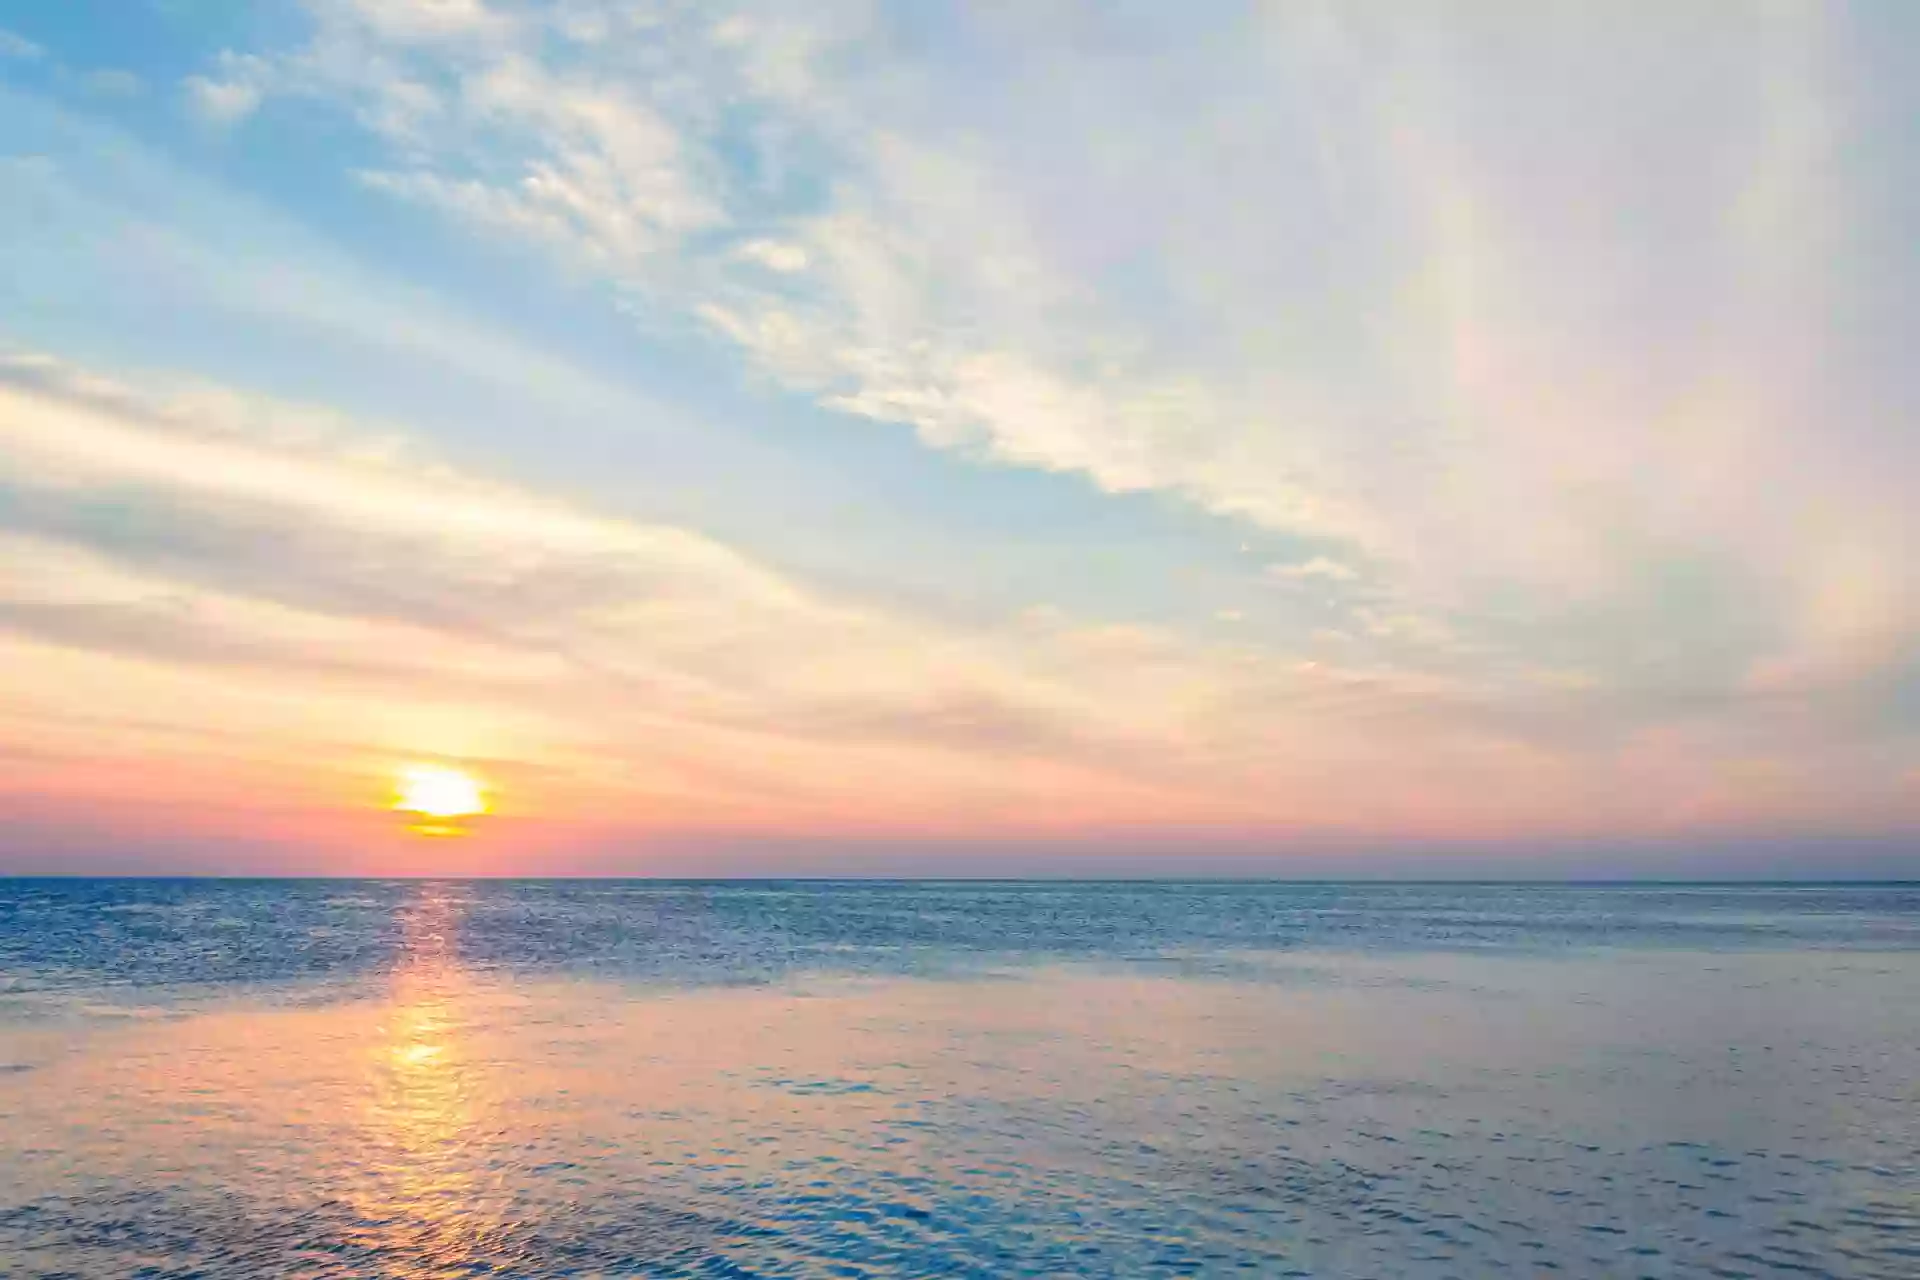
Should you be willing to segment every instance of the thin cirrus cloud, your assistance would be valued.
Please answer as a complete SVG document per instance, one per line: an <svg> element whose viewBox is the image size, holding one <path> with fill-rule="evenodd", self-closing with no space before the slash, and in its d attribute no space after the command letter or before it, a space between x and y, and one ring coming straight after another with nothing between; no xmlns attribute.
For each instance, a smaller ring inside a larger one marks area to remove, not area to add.
<svg viewBox="0 0 1920 1280"><path fill-rule="evenodd" d="M1909 830L1920 751L1920 586L1912 572L1915 380L1885 336L1912 326L1913 259L1897 215L1915 166L1872 6L1679 4L1625 18L1606 5L1435 12L1344 6L1048 6L515 4L499 0L308 0L272 38L209 49L177 82L200 147L240 147L321 121L341 145L326 235L347 253L411 219L451 230L498 274L562 278L580 317L626 318L632 351L688 351L751 398L759 429L791 450L847 421L909 438L958 474L1056 478L1150 542L1142 501L1218 532L1193 573L1224 594L1184 616L1116 550L1110 617L1057 607L1038 576L1030 607L932 612L852 581L810 581L716 484L711 512L650 519L548 492L504 443L476 470L406 420L300 407L191 368L165 390L117 367L34 355L6 366L6 631L46 661L107 663L164 704L154 682L228 672L235 731L285 760L322 748L337 766L411 751L493 756L625 834L744 825L810 837L854 829L1045 847L1064 833L1224 832L1255 845L1329 831L1385 842L1700 832ZM407 308L406 342L459 377L501 376L452 309ZM957 570L847 543L867 583L964 581ZM994 530L992 483L970 480L943 521ZM625 414L626 388L573 395L572 420ZM837 433L833 467L857 486L875 462ZM366 735L368 701L433 706ZM514 349L508 357L564 391L570 366ZM293 683L313 702L282 725L264 707ZM537 448L585 458L589 438L563 426ZM652 429L701 452L697 414ZM327 319L351 328L362 303L342 296Z"/></svg>

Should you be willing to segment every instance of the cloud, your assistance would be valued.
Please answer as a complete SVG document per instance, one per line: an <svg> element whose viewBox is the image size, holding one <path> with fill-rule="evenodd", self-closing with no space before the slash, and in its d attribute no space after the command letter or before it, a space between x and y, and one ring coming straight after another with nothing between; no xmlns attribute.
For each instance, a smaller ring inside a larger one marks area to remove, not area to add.
<svg viewBox="0 0 1920 1280"><path fill-rule="evenodd" d="M368 618L343 617L293 608L257 596L237 595L135 572L96 552L19 535L0 535L0 565L6 566L8 582L0 597L0 629L48 643L88 650L140 655L142 661L250 668L324 684L333 679L405 694L427 680L443 691L538 685L552 673L537 657L435 629Z"/></svg>
<svg viewBox="0 0 1920 1280"><path fill-rule="evenodd" d="M438 42L497 38L512 31L513 20L479 0L323 0L318 7L352 17L390 38Z"/></svg>
<svg viewBox="0 0 1920 1280"><path fill-rule="evenodd" d="M207 114L228 122L252 113L267 94L354 99L361 122L401 149L402 167L365 170L360 176L368 186L454 216L485 232L523 235L590 267L620 271L722 218L712 194L682 151L682 137L644 95L644 82L624 74L552 69L532 54L542 30L472 0L407 0L398 4L332 0L314 7L319 32L311 48L276 59L226 52L218 81L195 77L188 86Z"/></svg>
<svg viewBox="0 0 1920 1280"><path fill-rule="evenodd" d="M744 261L755 263L772 271L784 274L791 274L805 270L809 262L809 257L805 249L798 245L765 239L755 239L738 246L734 251L735 256Z"/></svg>
<svg viewBox="0 0 1920 1280"><path fill-rule="evenodd" d="M25 61L38 60L46 54L44 47L16 33L0 28L0 58L8 58Z"/></svg>
<svg viewBox="0 0 1920 1280"><path fill-rule="evenodd" d="M1323 557L1314 557L1303 562L1268 565L1267 572L1271 577L1284 580L1297 580L1316 579L1332 582L1350 582L1358 578L1359 574L1349 565Z"/></svg>
<svg viewBox="0 0 1920 1280"><path fill-rule="evenodd" d="M194 75L185 81L187 101L196 114L208 122L219 125L230 125L243 120L258 108L265 92L260 85L242 80L218 80Z"/></svg>
<svg viewBox="0 0 1920 1280"><path fill-rule="evenodd" d="M1120 14L1099 20L1098 54L1063 19L970 17L984 67L937 59L890 42L885 20L863 5L824 6L801 17L759 6L637 17L620 7L404 6L331 5L311 46L279 57L278 73L315 94L345 96L395 147L396 166L367 173L369 184L489 231L528 239L599 272L648 316L677 312L741 352L759 371L834 410L909 427L927 444L995 463L1080 475L1109 493L1166 492L1230 518L1322 540L1406 595L1402 612L1434 613L1485 587L1582 596L1614 590L1624 570L1615 530L1638 524L1679 540L1777 556L1755 495L1778 486L1805 508L1873 480L1816 465L1792 406L1818 403L1820 371L1791 355L1813 332L1793 307L1835 203L1812 194L1838 145L1825 101L1841 54L1809 9L1706 18L1689 10L1629 29L1573 13L1527 19L1497 41L1483 25L1297 6L1167 34ZM1554 110L1527 121L1485 107L1550 84ZM1749 299L1737 323L1698 310L1713 296ZM1634 67L1633 92L1594 66ZM636 64L660 69L646 84L616 72ZM971 91L985 66L996 69L994 94ZM1622 219L1651 209L1644 237ZM1763 478L1732 484L1733 462Z"/></svg>

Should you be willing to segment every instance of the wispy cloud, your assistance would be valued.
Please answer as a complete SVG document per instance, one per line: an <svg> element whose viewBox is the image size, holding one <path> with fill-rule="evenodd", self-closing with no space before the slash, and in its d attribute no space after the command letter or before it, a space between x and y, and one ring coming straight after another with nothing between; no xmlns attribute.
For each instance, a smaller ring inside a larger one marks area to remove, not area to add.
<svg viewBox="0 0 1920 1280"><path fill-rule="evenodd" d="M1082 474L1116 493L1164 489L1236 518L1351 543L1408 583L1456 592L1478 578L1601 591L1620 567L1614 528L1629 523L1711 543L1754 538L1770 481L1813 503L1822 485L1866 478L1809 476L1789 408L1818 399L1820 374L1792 356L1818 322L1791 290L1835 205L1831 49L1810 9L1789 6L1708 21L1683 13L1625 27L1577 10L1517 22L1500 43L1475 24L1299 7L1194 30L1170 46L1120 16L1098 20L1107 52L1091 54L1068 20L966 19L984 63L963 68L904 48L872 11L839 5L801 19L753 9L636 18L613 5L544 10L474 5L385 20L358 4L321 6L321 35L283 63L319 93L360 65L381 65L375 116L421 116L403 103L439 85L431 128L388 130L399 164L368 181L490 229L522 233L605 270L619 287L681 310L787 384L845 412L911 426L926 442L1006 463ZM1552 85L1550 116L1532 120L1487 105ZM1747 299L1730 325L1703 298ZM660 68L650 85L616 74L633 64ZM448 31L482 26L488 38L450 41ZM989 67L994 94L965 91Z"/></svg>
<svg viewBox="0 0 1920 1280"><path fill-rule="evenodd" d="M219 60L215 74L190 76L184 82L185 99L190 109L201 119L211 124L223 126L236 124L250 116L273 87L274 68L268 61L254 56L226 53Z"/></svg>
<svg viewBox="0 0 1920 1280"><path fill-rule="evenodd" d="M0 58L8 58L25 61L40 60L45 54L45 49L39 44L11 31L0 29Z"/></svg>
<svg viewBox="0 0 1920 1280"><path fill-rule="evenodd" d="M1320 555L1304 561L1295 563L1279 563L1268 566L1268 572L1272 577L1283 580L1295 580L1318 579L1331 582L1350 582L1359 577L1358 571L1346 564Z"/></svg>

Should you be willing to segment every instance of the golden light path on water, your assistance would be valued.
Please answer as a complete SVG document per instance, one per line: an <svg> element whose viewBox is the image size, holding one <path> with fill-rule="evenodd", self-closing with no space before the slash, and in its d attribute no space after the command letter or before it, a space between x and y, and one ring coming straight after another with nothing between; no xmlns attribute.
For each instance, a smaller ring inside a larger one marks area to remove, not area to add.
<svg viewBox="0 0 1920 1280"><path fill-rule="evenodd" d="M483 1069L470 1058L462 1001L472 986L457 958L453 932L459 925L458 907L445 890L427 886L399 917L401 958L391 976L388 1003L369 1053L364 1145L368 1176L348 1185L369 1253L414 1259L423 1274L439 1274L498 1261L502 1251L497 1199L479 1185L483 1166L473 1157L484 1146L478 1129L486 1103L475 1074Z"/></svg>

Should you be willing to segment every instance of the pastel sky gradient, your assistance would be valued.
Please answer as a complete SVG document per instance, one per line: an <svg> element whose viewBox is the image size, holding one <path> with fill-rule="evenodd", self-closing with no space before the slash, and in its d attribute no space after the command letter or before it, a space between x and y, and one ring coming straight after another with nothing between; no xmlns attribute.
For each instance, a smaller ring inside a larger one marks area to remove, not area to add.
<svg viewBox="0 0 1920 1280"><path fill-rule="evenodd" d="M1748 3L927 0L0 0L0 871L673 873L1920 874L1920 5ZM467 767L490 784L498 811L463 841L411 839L383 807L397 770L417 761Z"/></svg>

